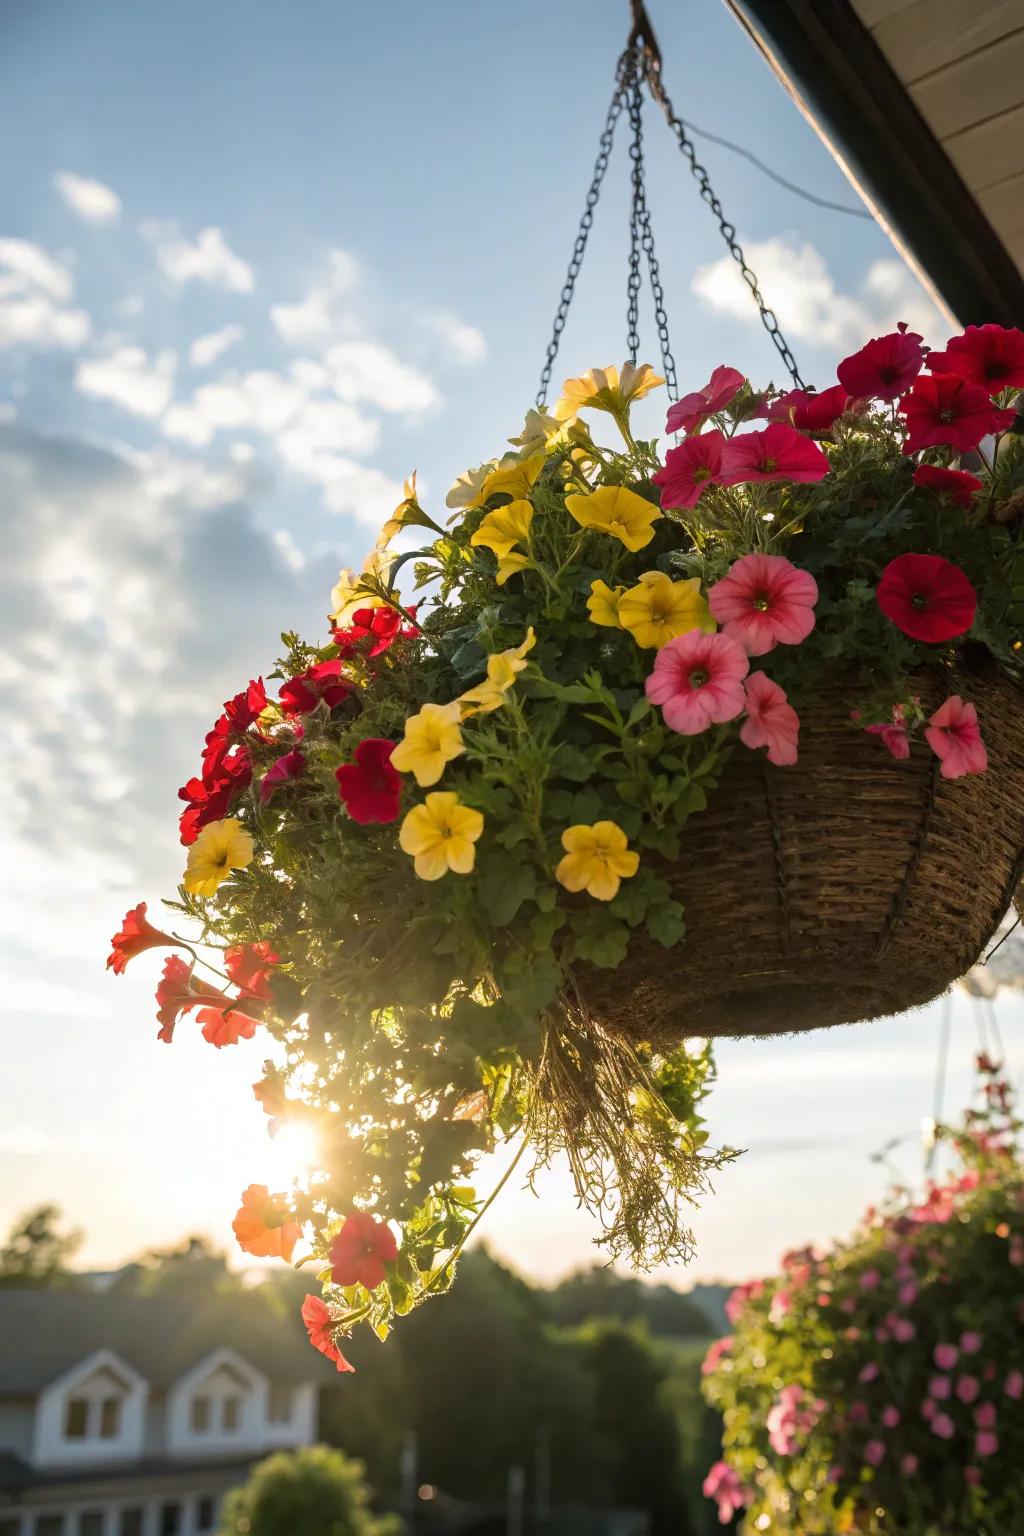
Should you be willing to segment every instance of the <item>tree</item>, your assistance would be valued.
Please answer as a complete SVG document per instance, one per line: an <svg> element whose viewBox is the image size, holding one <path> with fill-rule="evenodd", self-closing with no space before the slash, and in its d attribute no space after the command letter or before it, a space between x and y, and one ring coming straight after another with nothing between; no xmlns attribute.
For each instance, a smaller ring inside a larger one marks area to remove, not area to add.
<svg viewBox="0 0 1024 1536"><path fill-rule="evenodd" d="M706 1338L711 1330L706 1312L690 1296L668 1285L651 1286L634 1276L623 1276L607 1266L597 1265L573 1272L547 1295L550 1315L560 1324L570 1327L598 1318L612 1318L624 1321L644 1321L653 1337Z"/></svg>
<svg viewBox="0 0 1024 1536"><path fill-rule="evenodd" d="M378 1518L371 1513L362 1464L327 1446L315 1446L291 1452L280 1452L257 1464L242 1487L232 1490L224 1501L219 1536L400 1536L401 1523L390 1517Z"/></svg>
<svg viewBox="0 0 1024 1536"><path fill-rule="evenodd" d="M594 1395L590 1432L600 1452L604 1493L610 1505L646 1511L650 1515L652 1536L688 1536L692 1529L683 1485L681 1443L675 1416L666 1396L667 1368L643 1326L601 1319L578 1330L576 1337L581 1357L593 1381Z"/></svg>
<svg viewBox="0 0 1024 1536"><path fill-rule="evenodd" d="M63 1215L57 1206L47 1204L27 1213L14 1224L0 1253L0 1286L11 1288L67 1286L75 1283L68 1264L82 1242L82 1233L75 1231L62 1233L56 1229Z"/></svg>

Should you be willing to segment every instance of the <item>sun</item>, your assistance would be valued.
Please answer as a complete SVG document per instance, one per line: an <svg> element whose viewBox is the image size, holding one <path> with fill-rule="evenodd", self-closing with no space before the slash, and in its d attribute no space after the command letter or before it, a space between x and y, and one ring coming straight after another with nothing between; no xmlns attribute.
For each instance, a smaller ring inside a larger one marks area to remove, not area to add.
<svg viewBox="0 0 1024 1536"><path fill-rule="evenodd" d="M320 1151L316 1134L312 1126L295 1124L285 1126L272 1138L263 1161L267 1172L268 1181L274 1189L285 1189L295 1181L303 1182L319 1167Z"/></svg>

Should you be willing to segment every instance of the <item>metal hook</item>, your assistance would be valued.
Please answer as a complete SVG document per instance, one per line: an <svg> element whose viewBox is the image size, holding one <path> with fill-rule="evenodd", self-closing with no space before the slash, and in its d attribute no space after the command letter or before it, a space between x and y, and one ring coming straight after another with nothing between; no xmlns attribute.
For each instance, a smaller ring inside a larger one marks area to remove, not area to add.
<svg viewBox="0 0 1024 1536"><path fill-rule="evenodd" d="M660 72L662 61L660 49L643 0L630 0L632 25L627 44L628 49L638 48L642 44L649 68L656 73Z"/></svg>

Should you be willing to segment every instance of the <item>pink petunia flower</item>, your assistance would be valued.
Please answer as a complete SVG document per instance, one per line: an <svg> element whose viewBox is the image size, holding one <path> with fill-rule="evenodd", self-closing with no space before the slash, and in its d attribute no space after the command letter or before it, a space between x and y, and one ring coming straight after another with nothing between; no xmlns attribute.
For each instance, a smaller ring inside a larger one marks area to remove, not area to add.
<svg viewBox="0 0 1024 1536"><path fill-rule="evenodd" d="M798 430L814 434L827 432L852 404L850 397L840 384L818 393L797 388L783 394L764 409L761 414L769 421L779 421L791 425Z"/></svg>
<svg viewBox="0 0 1024 1536"><path fill-rule="evenodd" d="M837 378L851 396L869 399L891 400L904 393L919 374L924 362L924 353L921 335L911 332L903 324L896 332L871 340L856 353L843 360L837 368Z"/></svg>
<svg viewBox="0 0 1024 1536"><path fill-rule="evenodd" d="M260 781L259 793L261 805L266 805L277 789L290 780L301 775L305 768L306 758L301 751L293 749L280 757L272 764Z"/></svg>
<svg viewBox="0 0 1024 1536"><path fill-rule="evenodd" d="M702 1494L716 1502L720 1524L728 1524L735 1514L751 1502L751 1495L744 1487L734 1469L721 1459L711 1467L702 1485Z"/></svg>
<svg viewBox="0 0 1024 1536"><path fill-rule="evenodd" d="M701 389L684 396L669 408L666 423L666 431L672 433L683 431L689 434L699 429L708 417L721 411L730 403L745 382L745 376L736 369L720 365L714 369L708 384Z"/></svg>
<svg viewBox="0 0 1024 1536"><path fill-rule="evenodd" d="M709 589L708 601L712 614L722 626L725 633L740 643L749 655L764 655L779 643L794 645L805 640L815 625L814 606L818 598L818 585L810 574L797 568L784 556L750 553L735 561L728 573Z"/></svg>
<svg viewBox="0 0 1024 1536"><path fill-rule="evenodd" d="M987 753L981 735L975 706L953 695L930 718L925 737L941 763L941 776L949 780L966 774L984 772L988 765Z"/></svg>
<svg viewBox="0 0 1024 1536"><path fill-rule="evenodd" d="M794 708L788 703L785 691L761 671L749 675L745 685L746 710L747 718L740 729L740 739L749 749L767 748L767 761L777 766L791 766L796 763L798 754L799 718Z"/></svg>
<svg viewBox="0 0 1024 1536"><path fill-rule="evenodd" d="M707 487L721 483L722 452L726 440L720 431L714 430L690 437L682 444L667 451L665 465L652 476L653 483L661 486L661 507L666 508L693 508Z"/></svg>
<svg viewBox="0 0 1024 1536"><path fill-rule="evenodd" d="M829 461L823 451L808 438L784 423L772 423L767 428L734 437L726 443L722 458L722 484L727 485L779 481L807 483L821 481L829 471Z"/></svg>
<svg viewBox="0 0 1024 1536"><path fill-rule="evenodd" d="M740 714L746 704L742 683L749 670L749 660L742 647L725 633L707 634L697 629L672 639L658 652L652 673L646 679L645 692L652 703L661 706L666 725L683 735L698 734L713 724L726 722Z"/></svg>

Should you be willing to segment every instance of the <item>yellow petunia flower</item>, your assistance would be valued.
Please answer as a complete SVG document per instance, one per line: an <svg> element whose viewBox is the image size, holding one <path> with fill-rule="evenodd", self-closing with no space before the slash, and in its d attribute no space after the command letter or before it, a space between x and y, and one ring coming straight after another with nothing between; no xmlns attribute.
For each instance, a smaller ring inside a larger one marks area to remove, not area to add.
<svg viewBox="0 0 1024 1536"><path fill-rule="evenodd" d="M384 553L381 548L377 548L367 557L361 573L357 576L351 569L343 569L340 573L338 582L332 590L330 619L337 625L343 626L350 622L353 613L364 608L375 608L384 605L382 598L366 588L364 584L367 578L384 582L395 557Z"/></svg>
<svg viewBox="0 0 1024 1536"><path fill-rule="evenodd" d="M391 764L398 772L411 773L422 788L438 783L447 764L465 751L459 726L460 708L457 700L446 705L424 704L418 714L407 719L404 737L391 754Z"/></svg>
<svg viewBox="0 0 1024 1536"><path fill-rule="evenodd" d="M526 415L523 429L519 436L507 439L511 444L521 449L524 458L545 450L548 445L565 441L568 432L575 420L574 416L565 421L536 408L531 408Z"/></svg>
<svg viewBox="0 0 1024 1536"><path fill-rule="evenodd" d="M536 569L535 562L526 555L514 551L503 557L499 557L496 578L496 586L503 586L510 577L527 569Z"/></svg>
<svg viewBox="0 0 1024 1536"><path fill-rule="evenodd" d="M496 494L506 494L515 499L528 497L545 463L545 455L542 451L524 459L514 455L502 460L500 464L491 471L483 482L475 498L468 503L468 507L482 507Z"/></svg>
<svg viewBox="0 0 1024 1536"><path fill-rule="evenodd" d="M593 369L577 378L567 379L563 385L563 394L554 407L554 416L563 421L584 407L605 410L620 420L626 417L632 401L640 398L665 382L663 377L656 375L650 364L636 365L625 363L620 373L616 368Z"/></svg>
<svg viewBox="0 0 1024 1536"><path fill-rule="evenodd" d="M534 508L528 500L516 499L487 514L471 537L470 543L476 547L484 547L492 550L500 560L508 556L517 544L527 544L534 515Z"/></svg>
<svg viewBox="0 0 1024 1536"><path fill-rule="evenodd" d="M236 817L209 822L201 831L190 848L183 882L186 890L199 896L211 897L233 870L246 867L253 860L254 848L252 838Z"/></svg>
<svg viewBox="0 0 1024 1536"><path fill-rule="evenodd" d="M627 836L614 821L604 820L591 825L578 824L563 831L561 841L566 853L556 868L557 881L571 892L585 891L597 900L611 901L617 893L622 879L634 876L639 866L639 854L628 849Z"/></svg>
<svg viewBox="0 0 1024 1536"><path fill-rule="evenodd" d="M532 625L520 646L488 657L487 675L484 681L460 696L458 700L464 717L474 714L491 712L502 705L517 676L527 665L525 658L537 641Z"/></svg>
<svg viewBox="0 0 1024 1536"><path fill-rule="evenodd" d="M449 491L446 498L446 506L455 509L462 509L475 504L479 491L489 476L497 466L497 460L490 460L476 468L467 470L459 476ZM509 455L509 460L515 459L516 455Z"/></svg>
<svg viewBox="0 0 1024 1536"><path fill-rule="evenodd" d="M618 610L620 600L627 589L621 585L611 589L605 581L599 579L592 583L587 605L591 622L599 626L621 628Z"/></svg>
<svg viewBox="0 0 1024 1536"><path fill-rule="evenodd" d="M407 524L408 516L419 512L416 483L418 471L414 470L403 483L403 498L380 531L375 548L378 553L385 550L398 532Z"/></svg>
<svg viewBox="0 0 1024 1536"><path fill-rule="evenodd" d="M630 552L635 552L647 545L654 536L653 522L662 517L660 510L649 501L623 486L603 486L588 495L572 494L565 497L566 508L577 523L584 527L606 532L617 538Z"/></svg>
<svg viewBox="0 0 1024 1536"><path fill-rule="evenodd" d="M460 874L471 873L475 860L475 843L483 831L484 817L480 812L462 805L456 793L434 792L427 795L425 803L410 810L404 818L399 835L400 848L414 857L414 871L419 878L432 881L440 878L450 871Z"/></svg>
<svg viewBox="0 0 1024 1536"><path fill-rule="evenodd" d="M705 600L701 595L699 580L695 578L674 582L662 571L645 572L637 585L623 594L618 605L619 626L629 631L641 648L661 648L677 636L696 628L711 634L718 628Z"/></svg>

